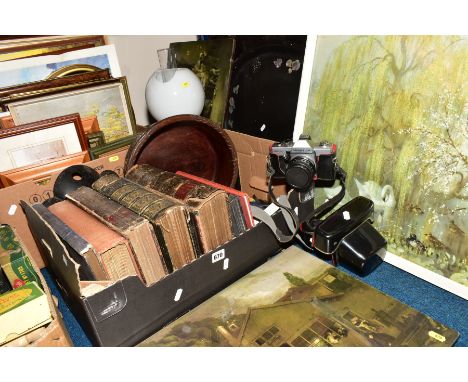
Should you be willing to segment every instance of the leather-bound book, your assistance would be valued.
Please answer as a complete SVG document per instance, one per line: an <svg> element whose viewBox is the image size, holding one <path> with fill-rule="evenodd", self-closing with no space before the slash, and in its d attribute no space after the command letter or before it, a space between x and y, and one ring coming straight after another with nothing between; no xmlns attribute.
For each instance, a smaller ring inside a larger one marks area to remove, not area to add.
<svg viewBox="0 0 468 382"><path fill-rule="evenodd" d="M231 220L234 226L233 231L236 236L253 227L254 223L249 200L249 197L246 193L197 176L180 171L175 174L199 183L207 185L225 191L229 196L229 205Z"/></svg>
<svg viewBox="0 0 468 382"><path fill-rule="evenodd" d="M70 256L79 266L78 272L81 281L107 280L108 278L107 274L102 267L94 249L84 238L80 236L62 220L51 212L48 208L41 204L36 204L32 206L42 218L55 232L66 248Z"/></svg>
<svg viewBox="0 0 468 382"><path fill-rule="evenodd" d="M67 200L55 203L48 207L50 211L67 225L77 234L86 240L92 246L103 269L108 279L113 280L118 280L129 276L136 275L142 277L133 258L132 251L127 239L117 233L83 210Z"/></svg>
<svg viewBox="0 0 468 382"><path fill-rule="evenodd" d="M153 224L158 242L168 268L169 272L178 269L196 259L198 253L197 249L198 241L193 235L193 230L189 228L191 224L189 212L186 207L169 199L125 178L121 178L116 174L110 171L105 171L98 180L93 183L92 188L109 198L119 203L147 219Z"/></svg>
<svg viewBox="0 0 468 382"><path fill-rule="evenodd" d="M206 253L229 241L233 238L228 207L228 196L224 191L199 183L193 181L173 173L161 170L146 164L134 166L126 173L125 178L182 202L189 208L196 223L197 228L203 252Z"/></svg>
<svg viewBox="0 0 468 382"><path fill-rule="evenodd" d="M167 269L152 226L149 221L134 212L111 199L88 187L82 187L68 193L67 198L75 204L89 213L98 219L109 227L128 239L131 245L133 252L141 270L142 277L144 282L149 285L164 277L167 273Z"/></svg>

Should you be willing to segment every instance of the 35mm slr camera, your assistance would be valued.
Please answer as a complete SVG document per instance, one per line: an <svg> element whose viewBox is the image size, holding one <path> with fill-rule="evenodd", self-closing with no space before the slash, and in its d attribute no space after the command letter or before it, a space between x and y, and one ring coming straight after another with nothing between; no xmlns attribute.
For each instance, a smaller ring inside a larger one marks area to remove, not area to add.
<svg viewBox="0 0 468 382"><path fill-rule="evenodd" d="M336 145L323 141L317 146L309 146L310 135L301 135L298 141L294 142L292 140L274 143L270 150L270 169L273 174L273 179L282 180L286 180L287 184L299 191L305 191L311 188L312 185L315 181L315 185L325 187L333 185L336 179Z"/></svg>
<svg viewBox="0 0 468 382"><path fill-rule="evenodd" d="M292 236L296 238L309 248L332 258L333 262L337 263L339 258L362 274L368 273L381 263L386 251L386 241L372 225L370 221L374 208L374 203L370 199L360 196L354 198L337 210L333 210L345 195L345 182L346 174L336 162L336 146L325 141L316 146L310 144L310 137L302 134L297 142L289 141L275 143L271 146L268 160L269 186L269 194L273 202L290 216L293 222L289 226ZM320 206L315 209L314 200L314 187L332 187L336 180L340 180L341 188L338 194L327 200ZM278 202L271 188L272 180L284 181L292 190L282 204Z"/></svg>

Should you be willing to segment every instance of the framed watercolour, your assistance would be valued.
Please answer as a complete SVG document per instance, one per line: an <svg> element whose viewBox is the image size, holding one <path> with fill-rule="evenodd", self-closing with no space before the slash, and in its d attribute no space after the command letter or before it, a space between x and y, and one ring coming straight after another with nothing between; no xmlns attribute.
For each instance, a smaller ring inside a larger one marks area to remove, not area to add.
<svg viewBox="0 0 468 382"><path fill-rule="evenodd" d="M121 78L109 81L105 84L85 87L86 88L66 91L51 95L39 96L24 100L6 103L16 125L29 123L35 120L51 118L66 114L78 112L83 118L96 115L100 129L104 134L106 144L134 134L136 125L125 76Z"/></svg>
<svg viewBox="0 0 468 382"><path fill-rule="evenodd" d="M79 115L80 114L71 114L73 115L62 116L28 124L20 125L12 128L0 130L0 171L2 172L17 168L48 162L55 159L87 150L87 143Z"/></svg>
<svg viewBox="0 0 468 382"><path fill-rule="evenodd" d="M327 140L336 144L339 163L347 173L348 198L360 195L373 199L375 207L374 223L388 241L386 261L468 300L468 164L468 136L467 131L468 105L468 36L414 36L319 36L316 41L313 65L308 78L301 85L299 104L295 128L295 137L302 133L309 134L314 142Z"/></svg>
<svg viewBox="0 0 468 382"><path fill-rule="evenodd" d="M56 94L60 94L67 91L78 90L84 89L90 87L112 83L115 83L116 80L112 78L108 79L103 78L92 81L84 82L80 82L68 81L68 83L61 86L45 88L26 92L22 93L15 93L5 97L0 97L0 109L5 112L9 112L9 104L38 98L38 97ZM48 82L48 80L44 81L39 82Z"/></svg>
<svg viewBox="0 0 468 382"><path fill-rule="evenodd" d="M82 49L58 55L52 55L33 57L10 61L0 62L0 87L5 87L43 80L47 78L54 72L63 67L73 65L81 64L89 65L103 69L109 69L113 77L120 77L121 73L114 45L105 45L94 48Z"/></svg>

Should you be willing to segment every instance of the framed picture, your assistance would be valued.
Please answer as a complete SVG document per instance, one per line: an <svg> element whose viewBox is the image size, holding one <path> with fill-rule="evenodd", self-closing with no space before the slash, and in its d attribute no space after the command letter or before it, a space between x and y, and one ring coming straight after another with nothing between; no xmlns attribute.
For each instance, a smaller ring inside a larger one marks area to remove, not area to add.
<svg viewBox="0 0 468 382"><path fill-rule="evenodd" d="M39 119L46 119L77 112L84 118L93 115L97 117L100 129L104 134L106 144L134 134L136 125L125 76L121 78L107 81L103 84L99 84L79 89L63 91L56 94L37 96L23 100L6 103L16 125L29 123Z"/></svg>
<svg viewBox="0 0 468 382"><path fill-rule="evenodd" d="M30 38L11 40L0 46L0 62L50 54L59 54L79 49L90 48L105 45L104 37L102 36L54 36L45 38L41 37Z"/></svg>
<svg viewBox="0 0 468 382"><path fill-rule="evenodd" d="M4 172L0 172L0 186L6 187L32 180L39 182L46 182L52 173L61 171L69 166L81 164L85 163L89 161L89 155L88 151L83 151L78 153L68 155L43 163L17 168Z"/></svg>
<svg viewBox="0 0 468 382"><path fill-rule="evenodd" d="M105 155L110 155L114 153L119 152L133 143L137 135L132 135L134 136L129 136L101 146L94 147L90 147L89 151L91 160L95 160Z"/></svg>
<svg viewBox="0 0 468 382"><path fill-rule="evenodd" d="M75 84L87 82L97 81L111 78L109 69L101 69L94 67L93 68L98 70L84 72L84 73L68 75L63 77L61 76L54 78L17 85L8 87L0 88L0 102L6 101L14 95L31 95L43 91L50 91L50 89L60 89ZM64 67L58 70L66 69L71 67Z"/></svg>
<svg viewBox="0 0 468 382"><path fill-rule="evenodd" d="M57 55L50 55L27 58L3 62L0 62L0 87L4 87L16 85L38 81L46 79L54 72L63 67L73 65L89 65L103 69L109 69L113 77L120 77L121 73L114 45L104 45L95 48L83 49L73 51Z"/></svg>
<svg viewBox="0 0 468 382"><path fill-rule="evenodd" d="M178 68L187 68L194 72L200 80L203 86L205 94L205 104L201 115L221 125L223 125L228 93L232 59L234 52L234 39L229 38L215 40L195 41L171 43L170 48L175 54L176 62Z"/></svg>
<svg viewBox="0 0 468 382"><path fill-rule="evenodd" d="M17 126L13 128L0 130L0 171L2 172L17 168L43 163L68 155L78 153L87 150L88 147L79 114L75 114L58 117L27 124Z"/></svg>
<svg viewBox="0 0 468 382"><path fill-rule="evenodd" d="M294 135L296 139L302 133L309 134L314 142L327 140L336 144L338 161L347 173L347 197L364 196L373 200L375 207L374 225L388 241L386 261L468 300L468 242L466 238L468 230L468 167L467 163L468 149L467 121L468 115L466 81L468 77L468 36L358 36L320 36L312 43L307 42L306 58L311 57L304 69ZM316 198L328 197L317 193Z"/></svg>

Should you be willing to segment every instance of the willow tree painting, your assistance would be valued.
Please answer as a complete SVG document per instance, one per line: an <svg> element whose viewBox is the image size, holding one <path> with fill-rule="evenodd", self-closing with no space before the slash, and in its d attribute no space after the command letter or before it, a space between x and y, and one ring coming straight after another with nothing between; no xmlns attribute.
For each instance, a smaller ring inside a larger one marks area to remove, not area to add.
<svg viewBox="0 0 468 382"><path fill-rule="evenodd" d="M374 220L381 233L387 238L390 252L463 285L468 287L468 164L468 38L463 36L324 36L318 38L315 53L314 66L308 99L304 130L316 142L325 139L338 145L338 161L348 174L347 183L350 196L365 195L375 202L376 215Z"/></svg>

